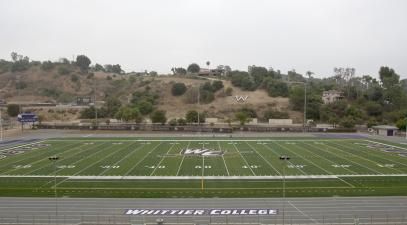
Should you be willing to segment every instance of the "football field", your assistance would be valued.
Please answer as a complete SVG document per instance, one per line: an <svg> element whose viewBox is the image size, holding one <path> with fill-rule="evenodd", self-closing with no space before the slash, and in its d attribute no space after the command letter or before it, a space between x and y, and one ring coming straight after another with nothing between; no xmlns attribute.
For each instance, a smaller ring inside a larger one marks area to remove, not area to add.
<svg viewBox="0 0 407 225"><path fill-rule="evenodd" d="M375 140L359 139L327 139L315 138L293 139L218 139L212 138L190 139L184 138L170 139L92 138L75 138L71 139L53 139L38 141L33 143L0 149L0 174L3 182L0 182L0 189L17 186L24 187L24 182L38 185L36 191L53 187L52 179L55 174L58 179L58 187L89 189L96 188L106 188L110 190L123 188L136 189L180 189L184 188L200 190L231 189L280 189L282 177L289 181L288 186L301 187L337 188L371 187L360 183L361 178L368 183L376 182L387 183L386 178L398 181L397 185L406 186L407 168L407 148L400 144L379 142ZM59 156L58 160L54 162L48 159L53 156ZM288 156L290 160L280 160L280 156Z"/></svg>

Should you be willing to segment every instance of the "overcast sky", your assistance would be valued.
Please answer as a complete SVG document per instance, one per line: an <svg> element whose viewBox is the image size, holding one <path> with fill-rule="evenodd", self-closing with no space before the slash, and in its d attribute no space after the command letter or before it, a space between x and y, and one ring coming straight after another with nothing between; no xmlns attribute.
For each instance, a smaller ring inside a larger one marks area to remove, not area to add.
<svg viewBox="0 0 407 225"><path fill-rule="evenodd" d="M154 70L163 73L169 73L171 67L185 67L193 61L203 66L208 59L213 66L221 64L230 66L234 69L247 70L247 65L257 65L279 69L284 73L292 69L304 74L307 70L315 72L316 77L333 76L333 67L355 67L357 75L369 74L376 77L380 66L386 65L395 69L403 78L407 78L407 1L401 0L234 0L114 0L107 1L92 0L0 0L0 58L9 59L12 50L36 60L57 60L61 57L71 58L75 55L86 54L94 63L107 64L121 64L126 71Z"/></svg>

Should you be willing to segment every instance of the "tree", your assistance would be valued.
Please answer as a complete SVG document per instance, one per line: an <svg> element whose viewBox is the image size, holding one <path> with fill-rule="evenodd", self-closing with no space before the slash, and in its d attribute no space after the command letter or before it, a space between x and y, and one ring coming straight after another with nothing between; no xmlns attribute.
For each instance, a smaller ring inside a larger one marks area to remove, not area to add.
<svg viewBox="0 0 407 225"><path fill-rule="evenodd" d="M161 123L163 125L165 124L167 120L166 115L166 111L160 110L156 110L158 111L154 111L151 116L152 123Z"/></svg>
<svg viewBox="0 0 407 225"><path fill-rule="evenodd" d="M175 74L181 75L185 75L187 72L187 70L181 67L177 68L172 68L171 71Z"/></svg>
<svg viewBox="0 0 407 225"><path fill-rule="evenodd" d="M343 118L340 121L340 125L345 128L354 128L355 124L355 122L354 118L350 116L347 116Z"/></svg>
<svg viewBox="0 0 407 225"><path fill-rule="evenodd" d="M133 120L140 121L141 116L137 108L131 108L127 106L122 106L115 114L115 118L118 119L122 120L127 122Z"/></svg>
<svg viewBox="0 0 407 225"><path fill-rule="evenodd" d="M198 112L194 110L191 110L187 112L185 118L186 118L186 122L189 123L198 123ZM205 121L205 114L203 113L199 113L199 119L200 123L206 122Z"/></svg>
<svg viewBox="0 0 407 225"><path fill-rule="evenodd" d="M106 115L107 117L111 117L115 116L115 115L122 105L119 99L118 98L110 97L106 99L105 105L106 111Z"/></svg>
<svg viewBox="0 0 407 225"><path fill-rule="evenodd" d="M173 118L174 119L172 119L167 123L171 126L176 126L177 124L177 119Z"/></svg>
<svg viewBox="0 0 407 225"><path fill-rule="evenodd" d="M214 81L212 83L212 90L215 92L223 88L224 86L222 81L218 80Z"/></svg>
<svg viewBox="0 0 407 225"><path fill-rule="evenodd" d="M372 101L368 102L367 102L365 106L366 113L370 116L380 116L382 114L383 110L381 105L375 102L370 102Z"/></svg>
<svg viewBox="0 0 407 225"><path fill-rule="evenodd" d="M235 113L235 117L238 122L239 120L239 122L241 126L246 125L244 124L251 121L251 117L250 119L249 116L244 112L240 112L242 111Z"/></svg>
<svg viewBox="0 0 407 225"><path fill-rule="evenodd" d="M399 75L397 75L393 69L388 67L381 67L379 71L379 76L384 88L388 89L399 83Z"/></svg>
<svg viewBox="0 0 407 225"><path fill-rule="evenodd" d="M284 82L276 79L268 79L266 83L266 88L269 96L274 97L279 97L279 96L283 97L287 97L289 94L289 90L287 85L288 84Z"/></svg>
<svg viewBox="0 0 407 225"><path fill-rule="evenodd" d="M16 117L18 115L20 111L19 112L20 108L19 105L15 104L10 104L8 105L7 106L7 114L11 117Z"/></svg>
<svg viewBox="0 0 407 225"><path fill-rule="evenodd" d="M255 86L257 87L261 85L264 79L268 76L268 72L266 68L264 67L262 67L252 66L250 70L250 74L253 78Z"/></svg>
<svg viewBox="0 0 407 225"><path fill-rule="evenodd" d="M406 118L402 118L398 120L396 124L396 125L400 130L404 131L406 130L407 120Z"/></svg>
<svg viewBox="0 0 407 225"><path fill-rule="evenodd" d="M97 71L101 71L105 72L105 71L104 67L100 64L96 63L94 67L94 70Z"/></svg>
<svg viewBox="0 0 407 225"><path fill-rule="evenodd" d="M183 83L174 83L172 86L171 91L173 96L180 96L184 94L186 92L187 88L185 84Z"/></svg>
<svg viewBox="0 0 407 225"><path fill-rule="evenodd" d="M184 126L188 123L187 122L184 118L179 118L177 121L178 125L180 126Z"/></svg>
<svg viewBox="0 0 407 225"><path fill-rule="evenodd" d="M87 56L83 55L78 55L76 58L76 64L81 70L86 72L89 68L89 66L91 63L91 61Z"/></svg>
<svg viewBox="0 0 407 225"><path fill-rule="evenodd" d="M13 61L13 62L10 68L11 72L22 71L27 70L30 66L29 62L29 58L27 56L19 55L18 53L14 52L11 53L11 57Z"/></svg>
<svg viewBox="0 0 407 225"><path fill-rule="evenodd" d="M188 72L193 73L198 73L200 70L200 66L198 64L194 63L193 63L189 65L187 69Z"/></svg>
<svg viewBox="0 0 407 225"><path fill-rule="evenodd" d="M144 100L140 102L137 105L141 114L146 115L152 112L153 111L153 107L152 103Z"/></svg>
<svg viewBox="0 0 407 225"><path fill-rule="evenodd" d="M206 64L208 68L210 64L210 61L207 61Z"/></svg>

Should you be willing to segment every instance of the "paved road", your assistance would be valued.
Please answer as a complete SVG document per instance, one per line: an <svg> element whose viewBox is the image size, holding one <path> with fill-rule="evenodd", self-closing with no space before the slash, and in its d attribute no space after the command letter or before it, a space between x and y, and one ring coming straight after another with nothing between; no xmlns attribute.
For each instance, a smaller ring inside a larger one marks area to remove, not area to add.
<svg viewBox="0 0 407 225"><path fill-rule="evenodd" d="M192 209L239 208L256 208L279 209L278 215L270 216L224 216L216 217L203 216L197 217L175 216L163 218L165 223L194 223L198 224L221 223L229 224L248 223L283 224L283 200L278 198L250 199L221 199L217 198L203 199L89 199L61 198L56 201L52 198L0 198L0 224L20 223L35 224L44 223L77 224L82 223L105 224L134 224L155 223L158 216L143 216L125 215L126 209L142 208L167 209ZM352 224L355 218L359 218L360 224L407 224L407 197L359 197L351 198L340 197L336 198L287 198L285 209L285 224ZM55 214L58 209L58 218Z"/></svg>

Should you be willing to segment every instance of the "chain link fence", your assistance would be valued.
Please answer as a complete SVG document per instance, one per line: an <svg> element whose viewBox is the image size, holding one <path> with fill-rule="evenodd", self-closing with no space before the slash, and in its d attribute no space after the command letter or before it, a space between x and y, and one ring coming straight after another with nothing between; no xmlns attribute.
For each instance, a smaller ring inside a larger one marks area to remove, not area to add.
<svg viewBox="0 0 407 225"><path fill-rule="evenodd" d="M112 224L119 225L123 224L130 225L140 225L144 224L157 225L163 225L178 224L182 225L197 224L195 225L226 224L236 225L243 224L258 224L279 225L283 224L288 225L306 225L310 224L327 225L407 225L407 218L406 214L390 214L377 214L368 216L346 215L329 215L312 218L305 215L289 215L284 218L280 215L276 216L192 216L169 216L165 217L124 215L57 215L20 215L16 216L0 217L0 224L58 224L69 225L73 224L82 225L103 225Z"/></svg>

